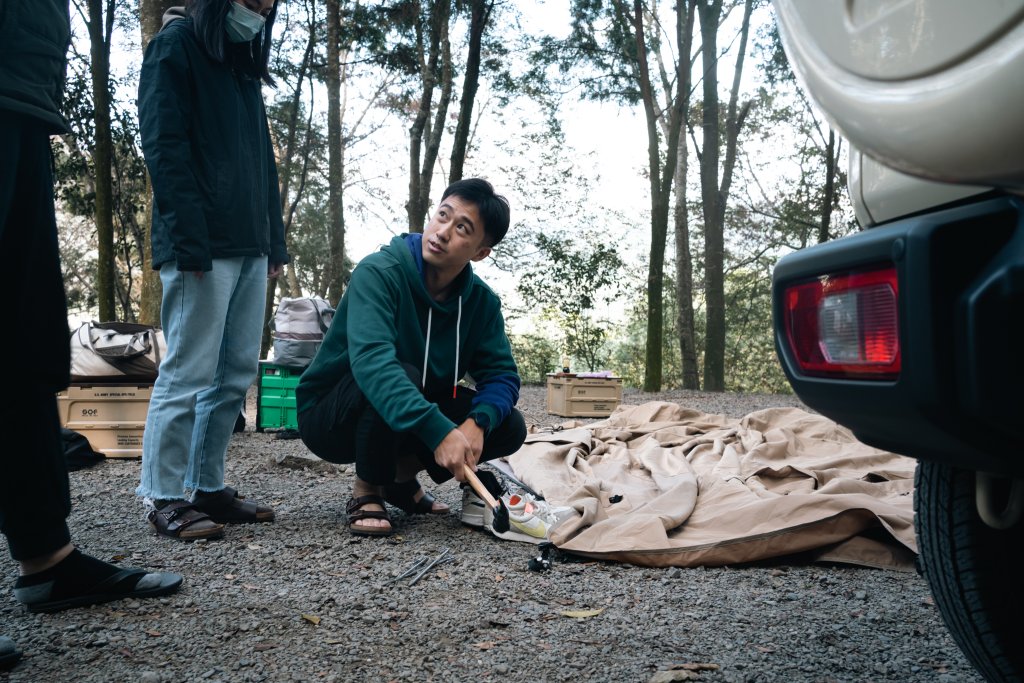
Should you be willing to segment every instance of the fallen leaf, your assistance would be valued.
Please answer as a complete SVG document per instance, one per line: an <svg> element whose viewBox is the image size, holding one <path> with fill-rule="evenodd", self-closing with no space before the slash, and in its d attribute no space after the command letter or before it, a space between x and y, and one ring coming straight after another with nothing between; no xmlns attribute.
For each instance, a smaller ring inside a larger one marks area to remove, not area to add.
<svg viewBox="0 0 1024 683"><path fill-rule="evenodd" d="M111 557L112 561L117 562L118 562L128 557L124 554L116 554Z"/></svg>
<svg viewBox="0 0 1024 683"><path fill-rule="evenodd" d="M262 548L263 547L257 544L249 544L248 546L247 544L247 549L252 550L261 550Z"/></svg>
<svg viewBox="0 0 1024 683"><path fill-rule="evenodd" d="M776 650L776 648L769 646L756 646L757 650L762 653L774 653Z"/></svg>
<svg viewBox="0 0 1024 683"><path fill-rule="evenodd" d="M671 683L681 681L691 681L700 680L699 674L686 670L673 669L666 671L659 671L652 675L647 683Z"/></svg>
<svg viewBox="0 0 1024 683"><path fill-rule="evenodd" d="M246 583L241 586L247 590L256 590L260 587L259 586L252 584L250 584Z"/></svg>
<svg viewBox="0 0 1024 683"><path fill-rule="evenodd" d="M319 616L311 614L302 614L302 619L314 625L318 625L322 619Z"/></svg>
<svg viewBox="0 0 1024 683"><path fill-rule="evenodd" d="M225 574L224 577L225 579L229 580L233 580L237 577L233 574Z"/></svg>
<svg viewBox="0 0 1024 683"><path fill-rule="evenodd" d="M689 662L685 663L677 664L670 667L671 670L707 671L716 671L720 669L719 665L710 663L696 663Z"/></svg>
<svg viewBox="0 0 1024 683"><path fill-rule="evenodd" d="M146 629L144 632L148 635L152 637L161 637L162 633L158 631L151 629Z"/></svg>
<svg viewBox="0 0 1024 683"><path fill-rule="evenodd" d="M277 648L278 645L271 643L260 643L255 645L253 649L258 652L262 651L266 651Z"/></svg>
<svg viewBox="0 0 1024 683"><path fill-rule="evenodd" d="M498 574L497 576L496 574L494 579L496 583L502 581L504 577L502 575Z"/></svg>
<svg viewBox="0 0 1024 683"><path fill-rule="evenodd" d="M597 608L599 609L583 610L569 610L560 612L561 615L567 617L580 619L593 617L601 614L605 608Z"/></svg>
<svg viewBox="0 0 1024 683"><path fill-rule="evenodd" d="M493 641L481 641L483 642L475 643L473 646L479 649L484 650L488 650L493 648L497 644Z"/></svg>

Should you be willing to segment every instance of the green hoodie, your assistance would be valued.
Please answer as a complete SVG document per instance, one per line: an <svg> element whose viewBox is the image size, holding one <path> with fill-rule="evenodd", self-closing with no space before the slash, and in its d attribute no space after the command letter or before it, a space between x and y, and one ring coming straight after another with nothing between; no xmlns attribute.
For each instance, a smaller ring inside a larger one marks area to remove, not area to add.
<svg viewBox="0 0 1024 683"><path fill-rule="evenodd" d="M379 251L363 259L356 268L323 343L311 365L304 371L296 391L298 413L303 413L334 387L349 372L369 402L394 431L414 433L432 451L456 425L424 396L452 390L459 379L468 374L475 380L477 392L472 412L486 414L492 429L505 419L518 398L519 379L505 329L499 298L467 265L454 282L453 293L443 303L432 300L422 280L422 261L418 263L419 235L401 235ZM401 364L410 364L425 371L425 390L410 379Z"/></svg>

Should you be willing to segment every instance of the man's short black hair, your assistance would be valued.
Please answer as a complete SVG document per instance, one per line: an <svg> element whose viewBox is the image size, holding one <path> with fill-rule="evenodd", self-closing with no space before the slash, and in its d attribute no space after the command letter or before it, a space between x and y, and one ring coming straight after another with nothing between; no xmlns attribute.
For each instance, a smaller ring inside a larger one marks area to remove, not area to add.
<svg viewBox="0 0 1024 683"><path fill-rule="evenodd" d="M483 221L485 234L491 248L504 238L510 223L510 209L508 201L504 196L496 194L492 185L486 180L479 178L468 178L454 182L446 188L442 196L442 201L446 198L453 195L476 205Z"/></svg>

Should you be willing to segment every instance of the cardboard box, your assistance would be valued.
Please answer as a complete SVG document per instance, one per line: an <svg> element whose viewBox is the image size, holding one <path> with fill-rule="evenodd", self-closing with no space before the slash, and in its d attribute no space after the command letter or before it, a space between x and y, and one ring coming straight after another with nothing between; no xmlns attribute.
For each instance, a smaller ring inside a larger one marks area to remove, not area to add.
<svg viewBox="0 0 1024 683"><path fill-rule="evenodd" d="M578 377L573 374L556 373L547 375L547 413L568 417L607 417L619 406L622 396L622 380L618 377Z"/></svg>
<svg viewBox="0 0 1024 683"><path fill-rule="evenodd" d="M256 430L261 432L265 429L298 429L295 392L302 370L276 365L267 361L261 361L259 365L259 373L257 395L257 407Z"/></svg>
<svg viewBox="0 0 1024 683"><path fill-rule="evenodd" d="M93 385L75 384L57 394L57 399L60 422L63 427L83 434L88 440L92 448L110 458L137 458L142 456L142 440L149 403L152 393L153 384L97 384Z"/></svg>

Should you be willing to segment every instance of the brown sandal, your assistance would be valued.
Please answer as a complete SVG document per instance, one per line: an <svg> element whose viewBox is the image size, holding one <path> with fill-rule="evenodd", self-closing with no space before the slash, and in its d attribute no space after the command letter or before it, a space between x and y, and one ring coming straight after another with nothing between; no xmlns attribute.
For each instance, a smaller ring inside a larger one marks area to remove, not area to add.
<svg viewBox="0 0 1024 683"><path fill-rule="evenodd" d="M206 514L196 509L194 504L182 500L172 502L159 509L151 510L147 515L147 519L154 530L160 535L183 540L209 539L223 536L224 525L215 522Z"/></svg>
<svg viewBox="0 0 1024 683"><path fill-rule="evenodd" d="M210 517L215 523L245 523L272 522L275 518L275 514L272 508L246 500L233 487L225 486L222 490L215 492L199 492L196 496L194 503L196 509Z"/></svg>
<svg viewBox="0 0 1024 683"><path fill-rule="evenodd" d="M350 499L346 507L346 513L348 517L350 532L357 535L376 536L390 536L394 531L394 527L369 527L357 524L357 522L366 519L378 519L387 520L391 525L391 520L386 510L366 510L362 507L369 504L376 504L385 507L385 500L380 495L366 495L358 497L354 497Z"/></svg>

